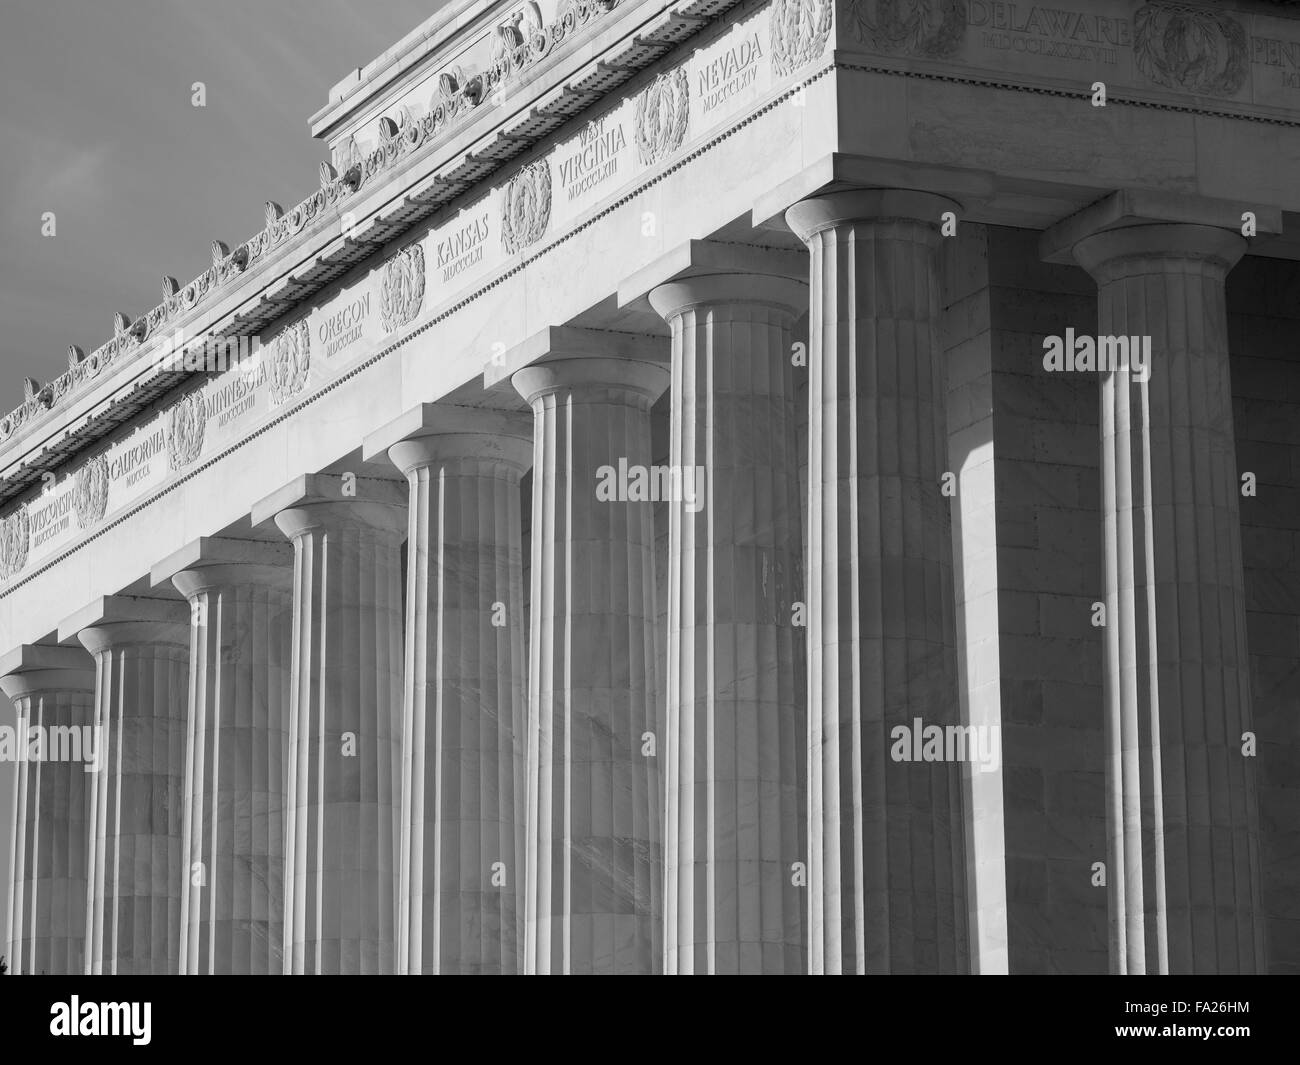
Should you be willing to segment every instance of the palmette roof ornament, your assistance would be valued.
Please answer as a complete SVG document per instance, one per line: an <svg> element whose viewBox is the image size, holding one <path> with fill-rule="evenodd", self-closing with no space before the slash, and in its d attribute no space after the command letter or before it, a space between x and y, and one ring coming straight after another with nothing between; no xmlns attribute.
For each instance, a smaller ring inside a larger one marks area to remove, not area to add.
<svg viewBox="0 0 1300 1065"><path fill-rule="evenodd" d="M43 385L34 378L28 377L24 379L24 408L28 413L29 417L35 415L39 410L47 409L52 405L54 396L52 385Z"/></svg>
<svg viewBox="0 0 1300 1065"><path fill-rule="evenodd" d="M67 372L61 375L49 384L53 392L53 403L56 403L79 382L87 378L87 372L88 366L85 354L78 346L69 346L67 361Z"/></svg>
<svg viewBox="0 0 1300 1065"><path fill-rule="evenodd" d="M536 3L530 2L512 14L508 20L497 27L497 38L493 49L491 66L494 82L502 82L513 74L548 54L552 44L552 35L544 28L540 9Z"/></svg>
<svg viewBox="0 0 1300 1065"><path fill-rule="evenodd" d="M530 1L513 11L497 25L488 60L480 69L469 69L462 63L450 63L442 69L426 111L421 116L406 110L387 118L376 144L366 151L351 138L339 149L333 166L321 164L318 189L288 211L268 202L260 232L233 249L218 240L211 243L211 267L186 285L165 277L160 305L136 320L116 314L111 339L70 365L67 372L46 386L48 401L25 398L24 403L0 420L1 445L92 379L126 359L136 357L143 345L204 302L211 294L267 260L280 247L322 218L337 218L330 210L411 153L426 149L470 113L491 99L491 94L573 35L618 6L620 0L562 0L554 18L546 25L539 5Z"/></svg>

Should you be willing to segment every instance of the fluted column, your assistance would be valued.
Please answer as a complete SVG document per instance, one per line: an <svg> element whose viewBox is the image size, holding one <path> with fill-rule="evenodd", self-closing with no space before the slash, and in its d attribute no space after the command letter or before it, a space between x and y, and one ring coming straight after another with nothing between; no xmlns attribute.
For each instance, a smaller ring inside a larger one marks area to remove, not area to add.
<svg viewBox="0 0 1300 1065"><path fill-rule="evenodd" d="M941 215L958 205L927 193L880 190L831 194L797 203L785 217L810 250L809 615L810 972L817 973L903 973L964 971L967 966L960 766L951 761L895 760L891 748L918 729L959 724L950 519L940 480L948 467L945 406L946 377L937 325L940 310L936 261Z"/></svg>
<svg viewBox="0 0 1300 1065"><path fill-rule="evenodd" d="M650 293L651 305L669 322L672 333L671 467L695 493L680 492L669 506L665 968L668 973L799 973L806 966L801 868L807 860L802 808L805 749L805 644L795 613L803 592L791 327L807 295L806 283L782 277L725 274L695 277L659 286Z"/></svg>
<svg viewBox="0 0 1300 1065"><path fill-rule="evenodd" d="M84 972L89 801L97 769L102 768L100 740L93 728L95 675L93 659L81 648L25 645L0 659L0 687L15 709L16 807L12 839L10 893L6 936L8 961L11 974L73 975Z"/></svg>
<svg viewBox="0 0 1300 1065"><path fill-rule="evenodd" d="M181 924L181 972L205 974L279 973L283 967L284 839L287 728L291 654L293 551L289 544L203 538L153 569L155 585L169 579L191 604L190 670L185 765L184 853L189 861Z"/></svg>
<svg viewBox="0 0 1300 1065"><path fill-rule="evenodd" d="M105 767L94 775L87 869L86 974L171 975L179 972L181 898L187 874L183 840L185 731L189 646L187 605L178 600L115 596L103 598L59 627L61 637L75 635L96 660L95 726L104 740Z"/></svg>
<svg viewBox="0 0 1300 1065"><path fill-rule="evenodd" d="M398 963L400 973L513 974L521 972L525 807L525 675L520 482L533 456L528 416L427 404L376 433L365 445L397 439L386 451L392 463L406 475L409 484L405 678L402 725L401 837L399 858Z"/></svg>
<svg viewBox="0 0 1300 1065"><path fill-rule="evenodd" d="M534 410L528 748L528 826L525 968L528 973L652 973L659 970L662 865L658 767L663 738L655 736L654 571L651 497L648 491L629 490L629 476L646 475L652 462L649 409L669 380L663 367L630 359L570 358L537 364L516 372L512 382Z"/></svg>
<svg viewBox="0 0 1300 1065"><path fill-rule="evenodd" d="M1251 702L1224 280L1247 246L1240 233L1212 226L1175 223L1135 225L1088 235L1074 245L1073 256L1098 282L1098 334L1150 341L1150 366L1145 376L1122 368L1100 375L1104 566L1106 612L1104 677L1111 969L1121 973L1261 972L1265 966L1260 908L1258 812L1250 759L1242 756L1243 734L1251 729Z"/></svg>
<svg viewBox="0 0 1300 1065"><path fill-rule="evenodd" d="M255 524L270 516L294 545L293 634L285 854L284 972L288 973L365 974L394 972L399 744L402 677L401 538L406 523L404 486L390 480L309 474L255 506Z"/></svg>

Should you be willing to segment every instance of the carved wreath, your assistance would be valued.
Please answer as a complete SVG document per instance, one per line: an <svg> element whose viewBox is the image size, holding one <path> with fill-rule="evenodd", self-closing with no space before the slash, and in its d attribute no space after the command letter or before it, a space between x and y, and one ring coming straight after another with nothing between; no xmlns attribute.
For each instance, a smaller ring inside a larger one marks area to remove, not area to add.
<svg viewBox="0 0 1300 1065"><path fill-rule="evenodd" d="M967 28L967 14L965 0L853 0L850 10L855 37L870 49L887 54L898 54L934 58L944 58L953 55L963 43Z"/></svg>
<svg viewBox="0 0 1300 1065"><path fill-rule="evenodd" d="M0 520L0 579L8 579L22 570L26 564L29 546L30 528L28 508L26 504L22 504L11 514Z"/></svg>
<svg viewBox="0 0 1300 1065"><path fill-rule="evenodd" d="M106 455L101 453L91 459L76 472L74 491L74 507L79 527L84 530L90 528L103 518L106 510L109 487L108 464Z"/></svg>
<svg viewBox="0 0 1300 1065"><path fill-rule="evenodd" d="M202 449L206 424L206 407L201 390L197 390L184 396L173 405L168 414L166 438L170 465L173 470L178 470L192 462L198 457Z"/></svg>
<svg viewBox="0 0 1300 1065"><path fill-rule="evenodd" d="M1147 78L1161 86L1202 94L1233 95L1242 88L1248 72L1248 51L1245 31L1238 21L1225 12L1213 12L1186 4L1145 4L1135 15L1134 54L1137 67Z"/></svg>
<svg viewBox="0 0 1300 1065"><path fill-rule="evenodd" d="M503 192L501 228L503 249L508 255L536 242L546 230L551 210L551 174L548 160L543 159L527 165L513 177Z"/></svg>
<svg viewBox="0 0 1300 1065"><path fill-rule="evenodd" d="M641 161L646 164L653 164L677 149L683 143L689 116L689 86L684 68L679 67L674 71L660 75L638 96L635 113L635 136Z"/></svg>
<svg viewBox="0 0 1300 1065"><path fill-rule="evenodd" d="M788 75L822 53L831 31L833 5L832 0L774 0L771 12L771 43L774 69L778 77Z"/></svg>
<svg viewBox="0 0 1300 1065"><path fill-rule="evenodd" d="M298 393L306 386L310 369L310 333L307 319L302 319L281 332L274 341L270 361L270 390L272 401L280 403Z"/></svg>
<svg viewBox="0 0 1300 1065"><path fill-rule="evenodd" d="M416 242L395 253L384 266L380 298L381 321L385 331L389 332L410 322L419 312L425 288L425 260L422 247Z"/></svg>

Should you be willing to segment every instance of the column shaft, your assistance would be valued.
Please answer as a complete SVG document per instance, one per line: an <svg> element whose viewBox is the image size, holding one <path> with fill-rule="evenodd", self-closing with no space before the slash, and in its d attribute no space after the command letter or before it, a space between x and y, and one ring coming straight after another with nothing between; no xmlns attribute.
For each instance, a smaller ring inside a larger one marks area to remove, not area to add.
<svg viewBox="0 0 1300 1065"><path fill-rule="evenodd" d="M797 973L806 968L802 867L807 861L803 805L806 739L805 644L796 614L803 592L792 338L793 319L806 297L806 285L782 278L718 274L662 285L649 296L672 330L671 468L696 495L680 492L670 503L667 655L666 970L670 973Z"/></svg>
<svg viewBox="0 0 1300 1065"><path fill-rule="evenodd" d="M520 481L532 454L528 436L446 433L407 440L391 447L388 455L409 480L406 663L402 741L402 794L399 929L400 971L409 973L510 974L520 973L526 791L524 786L525 678Z"/></svg>
<svg viewBox="0 0 1300 1065"><path fill-rule="evenodd" d="M1251 701L1224 281L1247 244L1237 233L1206 226L1151 223L1095 234L1075 245L1074 256L1099 282L1098 335L1150 343L1150 370L1115 369L1101 376L1102 510L1107 615L1104 676L1107 759L1107 809L1112 971L1124 973L1247 972L1264 968L1256 795L1248 758L1242 756L1243 734L1251 730Z"/></svg>
<svg viewBox="0 0 1300 1065"><path fill-rule="evenodd" d="M279 973L283 967L285 793L292 622L291 567L267 565L209 564L179 571L171 578L192 607L189 701L185 772L186 788L185 852L190 867L182 907L182 971L188 973ZM257 545L267 554L289 545Z"/></svg>
<svg viewBox="0 0 1300 1065"><path fill-rule="evenodd" d="M394 954L402 670L401 531L405 523L400 486L382 481L368 500L360 487L355 498L344 497L346 480L314 478L313 483L330 480L329 500L318 494L279 511L274 519L295 546L293 642L287 795L284 943L285 973L350 974L393 973L396 967Z"/></svg>
<svg viewBox="0 0 1300 1065"><path fill-rule="evenodd" d="M188 666L187 611L181 602L133 599L143 620L108 620L80 630L78 637L96 659L95 725L104 742L105 766L97 775L91 802L87 902L87 975L173 975L179 971L181 897L187 873L183 844L185 717Z"/></svg>
<svg viewBox="0 0 1300 1065"><path fill-rule="evenodd" d="M659 967L662 868L658 765L661 738L655 736L654 577L652 507L646 481L652 461L649 410L668 382L663 368L631 360L591 358L557 360L517 371L513 383L534 409L528 765L528 833L525 968L530 973L654 973ZM619 471L641 478L639 491L624 483Z"/></svg>
<svg viewBox="0 0 1300 1065"><path fill-rule="evenodd" d="M950 517L941 484L947 465L944 365L936 326L940 308L935 257L940 216L957 205L931 195L902 192L857 192L821 197L794 205L786 216L811 253L809 481L809 715L811 972L903 973L965 971L967 958L960 768L943 748L938 760L913 761L913 731L959 725Z"/></svg>
<svg viewBox="0 0 1300 1065"><path fill-rule="evenodd" d="M92 726L94 715L94 676L92 659L79 649L55 647L23 647L17 657L24 659L0 678L0 687L13 703L16 714L16 816L12 855L8 964L12 974L72 975L84 972L89 800L95 778L96 760L103 754Z"/></svg>

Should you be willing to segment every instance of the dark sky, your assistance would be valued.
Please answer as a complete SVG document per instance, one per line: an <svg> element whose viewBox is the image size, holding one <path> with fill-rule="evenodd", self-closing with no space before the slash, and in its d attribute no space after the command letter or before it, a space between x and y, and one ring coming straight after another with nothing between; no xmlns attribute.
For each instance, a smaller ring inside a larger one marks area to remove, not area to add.
<svg viewBox="0 0 1300 1065"><path fill-rule="evenodd" d="M19 404L25 375L45 381L64 371L70 343L90 351L111 337L114 312L137 317L160 303L163 274L185 283L208 267L213 238L234 246L260 229L266 199L289 208L317 186L317 164L328 152L308 134L307 119L327 102L329 89L351 70L375 58L444 5L438 0L0 0L0 413ZM198 80L206 84L207 107L193 108L191 86ZM41 236L41 215L55 211L57 236Z"/></svg>
<svg viewBox="0 0 1300 1065"><path fill-rule="evenodd" d="M0 417L22 402L24 376L46 381L65 371L69 344L90 351L110 338L115 311L134 319L160 303L164 274L186 283L208 267L214 238L234 246L260 230L266 199L290 208L317 187L317 164L328 151L308 134L307 119L327 102L330 86L384 52L445 4L439 0L0 0ZM7 911L14 766L0 763L0 938ZM207 107L192 107L192 84L205 82ZM57 235L43 238L41 216L54 211ZM0 696L0 725L14 726L12 709Z"/></svg>

